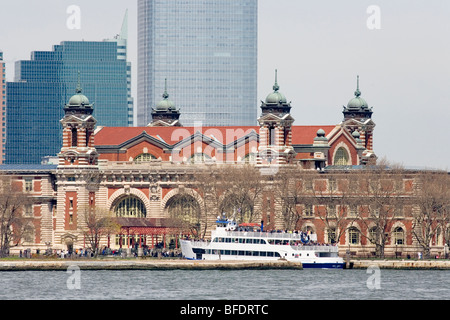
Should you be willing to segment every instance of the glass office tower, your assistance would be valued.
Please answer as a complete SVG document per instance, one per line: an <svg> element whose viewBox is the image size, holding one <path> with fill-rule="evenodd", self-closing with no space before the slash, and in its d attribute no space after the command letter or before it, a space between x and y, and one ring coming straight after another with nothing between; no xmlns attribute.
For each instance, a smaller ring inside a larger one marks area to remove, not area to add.
<svg viewBox="0 0 450 320"><path fill-rule="evenodd" d="M0 49L0 80L1 84L0 95L0 103L2 114L2 119L0 123L0 129L2 133L2 142L0 145L0 164L4 163L5 158L5 154L6 132L6 82L5 63L3 60L3 53Z"/></svg>
<svg viewBox="0 0 450 320"><path fill-rule="evenodd" d="M138 0L138 87L137 126L145 126L151 122L151 111L162 98L166 78L171 99L181 110L180 122L185 126L193 126L195 122L201 121L203 126L237 126L256 125L258 108L257 101L257 0Z"/></svg>
<svg viewBox="0 0 450 320"><path fill-rule="evenodd" d="M54 156L59 152L62 145L62 129L59 122L64 117L63 107L75 93L79 80L85 94L94 105L94 115L99 126L132 126L133 115L129 112L130 106L129 65L123 57L124 44L118 41L84 42L86 41L74 42L62 42L62 44L53 46L53 51L45 52L33 52L29 61L17 61L15 67L15 81L7 83L7 130L6 159L5 164L32 164L41 162L42 157L49 156Z"/></svg>

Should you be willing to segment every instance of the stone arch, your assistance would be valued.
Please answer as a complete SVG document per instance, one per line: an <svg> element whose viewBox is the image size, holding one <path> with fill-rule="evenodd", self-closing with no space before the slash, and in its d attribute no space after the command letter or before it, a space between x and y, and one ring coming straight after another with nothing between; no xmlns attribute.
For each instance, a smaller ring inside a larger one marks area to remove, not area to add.
<svg viewBox="0 0 450 320"><path fill-rule="evenodd" d="M147 214L147 218L151 212L150 205L150 201L146 195L141 191L137 189L133 188L123 188L119 190L118 190L112 194L109 198L107 204L107 208L112 211L115 204L120 198L132 195L136 197L141 200L144 204L146 209Z"/></svg>
<svg viewBox="0 0 450 320"><path fill-rule="evenodd" d="M194 190L189 188L181 189L177 188L170 191L164 198L162 202L162 212L164 217L169 219L174 225L184 230L188 230L195 237L205 237L205 227L209 224L205 219L205 211L203 205L203 200L199 194Z"/></svg>
<svg viewBox="0 0 450 320"><path fill-rule="evenodd" d="M184 188L184 190L179 188L175 188L168 192L161 202L161 210L164 214L165 215L167 214L166 209L167 203L174 197L185 192L189 192L191 196L193 196L200 206L202 214L204 213L204 209L203 208L204 204L204 200L196 190L189 188Z"/></svg>

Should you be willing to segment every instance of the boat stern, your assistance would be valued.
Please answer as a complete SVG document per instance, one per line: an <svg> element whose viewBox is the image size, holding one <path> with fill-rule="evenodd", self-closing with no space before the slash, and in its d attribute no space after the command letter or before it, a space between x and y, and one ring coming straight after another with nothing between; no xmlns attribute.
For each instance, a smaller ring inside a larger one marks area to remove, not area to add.
<svg viewBox="0 0 450 320"><path fill-rule="evenodd" d="M191 241L183 240L180 241L182 252L183 259L184 258L190 260L196 260L196 254L194 253Z"/></svg>

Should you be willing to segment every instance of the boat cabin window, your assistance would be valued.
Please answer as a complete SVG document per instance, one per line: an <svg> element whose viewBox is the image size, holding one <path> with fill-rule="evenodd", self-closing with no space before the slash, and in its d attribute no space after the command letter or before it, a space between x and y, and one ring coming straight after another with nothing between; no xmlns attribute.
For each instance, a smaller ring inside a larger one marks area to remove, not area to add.
<svg viewBox="0 0 450 320"><path fill-rule="evenodd" d="M216 255L220 253L222 255L244 256L252 256L273 257L280 257L280 255L278 252L258 251L248 251L238 250L240 251L234 250L215 250L207 249L205 254L216 254Z"/></svg>

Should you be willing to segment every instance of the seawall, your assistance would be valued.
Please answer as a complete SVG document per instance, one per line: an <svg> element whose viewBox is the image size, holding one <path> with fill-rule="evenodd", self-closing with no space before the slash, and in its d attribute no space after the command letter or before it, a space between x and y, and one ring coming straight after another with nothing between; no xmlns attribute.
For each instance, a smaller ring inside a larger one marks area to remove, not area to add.
<svg viewBox="0 0 450 320"><path fill-rule="evenodd" d="M176 260L141 260L137 259L127 260L76 260L78 259L42 260L24 259L22 260L6 260L0 261L0 271L66 271L70 267L77 267L81 270L243 270L250 269L259 270L280 269L303 270L302 263L294 263L281 260L264 262L258 261L202 261ZM365 269L376 266L381 269L424 270L450 270L450 260L350 260L351 269Z"/></svg>
<svg viewBox="0 0 450 320"><path fill-rule="evenodd" d="M92 260L88 261L72 260L54 260L50 261L34 260L26 260L0 261L0 271L65 271L69 268L77 267L81 270L241 270L254 269L258 270L279 269L289 269L302 270L302 264L289 262L280 260L267 262L239 261L199 261L177 260L137 260Z"/></svg>
<svg viewBox="0 0 450 320"><path fill-rule="evenodd" d="M352 265L353 269L366 269L370 267L376 266L381 269L391 269L414 270L450 270L450 260L351 260L350 262Z"/></svg>

